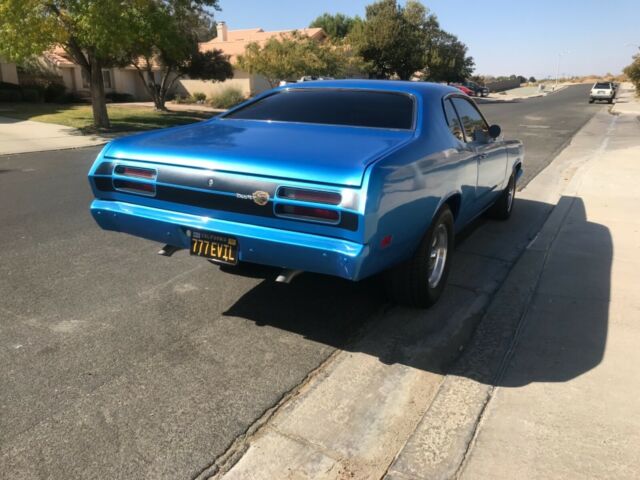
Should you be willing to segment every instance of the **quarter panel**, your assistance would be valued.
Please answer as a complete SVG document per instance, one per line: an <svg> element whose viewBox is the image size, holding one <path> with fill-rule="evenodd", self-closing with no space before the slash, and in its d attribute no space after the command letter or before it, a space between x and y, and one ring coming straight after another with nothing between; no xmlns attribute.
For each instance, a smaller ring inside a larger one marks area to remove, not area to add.
<svg viewBox="0 0 640 480"><path fill-rule="evenodd" d="M364 241L370 245L371 257L364 267L363 276L385 269L410 257L423 237L439 207L453 194L460 194L462 199L456 222L457 230L473 216L477 173L477 165L474 153L452 135L447 127L441 105L441 96L423 97L420 134L412 143L373 165L367 182ZM382 240L390 234L392 238L391 246L381 245Z"/></svg>

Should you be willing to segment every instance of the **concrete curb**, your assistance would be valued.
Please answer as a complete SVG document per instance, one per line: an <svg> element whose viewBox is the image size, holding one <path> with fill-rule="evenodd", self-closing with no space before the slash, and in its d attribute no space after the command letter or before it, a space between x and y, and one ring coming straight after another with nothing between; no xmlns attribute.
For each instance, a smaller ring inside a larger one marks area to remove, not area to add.
<svg viewBox="0 0 640 480"><path fill-rule="evenodd" d="M442 383L429 409L384 476L385 480L404 479L444 479L455 478L463 466L486 408L518 342L524 319L545 265L548 253L575 199L561 196L537 236L517 260L504 283L493 298L468 347ZM567 171L573 171L570 180L559 189L559 195L575 194L585 172L589 169L592 159L596 158L608 141L608 136L617 118L613 117L609 122L609 127L603 134L599 148L577 166L571 160L572 143L557 157L567 156ZM587 130L590 123L604 120L603 114L598 114L580 130ZM573 146L577 156L583 155L583 145ZM545 170L552 170L557 167L555 159ZM541 176L548 175L549 171L542 171Z"/></svg>

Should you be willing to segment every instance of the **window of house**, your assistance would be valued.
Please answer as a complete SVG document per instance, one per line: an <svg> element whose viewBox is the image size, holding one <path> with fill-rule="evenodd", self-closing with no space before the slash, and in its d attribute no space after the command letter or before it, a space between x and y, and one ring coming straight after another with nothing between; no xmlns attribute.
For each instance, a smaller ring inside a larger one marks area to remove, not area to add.
<svg viewBox="0 0 640 480"><path fill-rule="evenodd" d="M103 70L102 72L104 87L107 88L111 89L112 87L111 71L107 70Z"/></svg>
<svg viewBox="0 0 640 480"><path fill-rule="evenodd" d="M473 142L476 138L476 130L483 132L485 136L488 135L488 126L486 122L475 106L467 99L459 97L454 97L452 100L454 106L462 123L466 140L468 142Z"/></svg>
<svg viewBox="0 0 640 480"><path fill-rule="evenodd" d="M464 137L462 127L460 123L459 119L453 106L450 99L446 99L444 102L444 108L447 124L453 136L464 143Z"/></svg>

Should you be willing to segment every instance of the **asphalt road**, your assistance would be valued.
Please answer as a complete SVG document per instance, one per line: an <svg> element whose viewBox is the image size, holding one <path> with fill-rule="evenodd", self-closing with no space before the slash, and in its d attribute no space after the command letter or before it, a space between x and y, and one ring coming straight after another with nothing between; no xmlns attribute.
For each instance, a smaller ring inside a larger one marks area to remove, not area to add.
<svg viewBox="0 0 640 480"><path fill-rule="evenodd" d="M91 196L85 174L97 152L96 148L0 157L0 444L0 471L13 477L88 478L194 477L225 451L232 441L338 348L346 348L385 321L385 301L374 281L357 284L310 274L301 275L292 285L278 285L264 278L276 275L272 269L253 269L235 276L181 251L172 258L157 257L158 244L98 229L87 211ZM586 104L583 87L574 87L545 98L482 106L492 122L501 123L508 137L522 133L527 149L527 179L542 168L600 106ZM471 235L458 257L472 269L457 275L460 283L475 281L472 260L492 255L471 256L477 245L488 244L496 253L491 267L506 272L508 259L498 258L513 242L502 233L509 230L523 232L517 245L526 245L534 222L540 222L550 206L522 205L515 223ZM440 310L471 297L472 286L450 287ZM386 324L387 338L397 335L397 326ZM408 332L415 343L416 330Z"/></svg>
<svg viewBox="0 0 640 480"><path fill-rule="evenodd" d="M558 92L546 96L508 102L479 101L481 109L489 122L499 124L502 128L505 138L523 140L525 148L525 171L520 188L524 186L551 162L560 151L565 147L576 132L600 109L606 108L605 104L588 104L588 96L590 85L569 86Z"/></svg>

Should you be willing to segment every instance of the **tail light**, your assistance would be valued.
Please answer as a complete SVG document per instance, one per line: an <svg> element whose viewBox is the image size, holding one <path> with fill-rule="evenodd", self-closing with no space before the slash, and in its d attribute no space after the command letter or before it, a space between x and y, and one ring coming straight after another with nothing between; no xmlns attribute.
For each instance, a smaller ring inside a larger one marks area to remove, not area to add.
<svg viewBox="0 0 640 480"><path fill-rule="evenodd" d="M278 204L275 210L276 215L287 217L330 223L337 223L340 218L340 214L338 211L329 209L296 205Z"/></svg>
<svg viewBox="0 0 640 480"><path fill-rule="evenodd" d="M278 197L293 200L304 202L316 203L334 205L338 205L342 202L342 197L340 193L327 191L303 189L290 187L280 187L278 191Z"/></svg>
<svg viewBox="0 0 640 480"><path fill-rule="evenodd" d="M140 178L148 179L152 180L156 178L157 172L155 169L128 166L124 165L117 165L114 170L115 173L119 175Z"/></svg>
<svg viewBox="0 0 640 480"><path fill-rule="evenodd" d="M150 196L155 196L156 189L154 184L120 179L114 179L113 182L114 188L119 191Z"/></svg>

